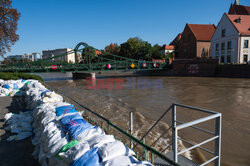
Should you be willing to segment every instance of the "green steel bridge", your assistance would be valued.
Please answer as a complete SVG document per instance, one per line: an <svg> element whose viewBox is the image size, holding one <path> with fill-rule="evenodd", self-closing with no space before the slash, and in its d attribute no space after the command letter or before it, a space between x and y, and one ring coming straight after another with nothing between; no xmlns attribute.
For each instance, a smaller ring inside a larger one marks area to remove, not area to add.
<svg viewBox="0 0 250 166"><path fill-rule="evenodd" d="M32 62L25 63L23 62L5 65L0 65L0 72L33 72L31 73L38 72L71 72L86 71L90 72L94 71L115 70L162 70L170 66L166 63L160 63L142 60L138 60L124 57L108 53L104 51L96 49L81 41L75 48L74 50L67 52L63 54L48 58ZM71 63L65 62L65 56L70 54L75 54L75 63ZM79 62L79 57L82 57L83 61ZM97 56L96 51L98 51L98 55Z"/></svg>

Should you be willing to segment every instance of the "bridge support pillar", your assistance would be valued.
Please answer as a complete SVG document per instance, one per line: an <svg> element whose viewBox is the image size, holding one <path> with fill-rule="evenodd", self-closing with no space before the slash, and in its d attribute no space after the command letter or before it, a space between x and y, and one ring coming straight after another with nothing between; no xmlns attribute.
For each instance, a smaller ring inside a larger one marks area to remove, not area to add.
<svg viewBox="0 0 250 166"><path fill-rule="evenodd" d="M86 78L96 79L95 74L96 73L82 72L73 72L72 75L73 75L73 79L88 79Z"/></svg>

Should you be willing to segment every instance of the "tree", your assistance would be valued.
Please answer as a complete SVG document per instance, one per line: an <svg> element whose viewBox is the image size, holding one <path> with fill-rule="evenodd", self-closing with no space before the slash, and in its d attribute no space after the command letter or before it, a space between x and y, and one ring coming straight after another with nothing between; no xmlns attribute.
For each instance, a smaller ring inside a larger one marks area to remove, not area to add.
<svg viewBox="0 0 250 166"><path fill-rule="evenodd" d="M143 58L145 60L149 60L151 56L151 48L152 48L151 44L146 41L144 41L141 39L137 37L133 38L129 38L125 43L121 44L120 56L136 59L140 59Z"/></svg>
<svg viewBox="0 0 250 166"><path fill-rule="evenodd" d="M119 44L114 43L116 44L111 43L111 44L105 47L105 52L116 55L119 55L120 51L120 46L117 45Z"/></svg>
<svg viewBox="0 0 250 166"><path fill-rule="evenodd" d="M161 54L160 50L161 48L162 47L157 44L155 44L152 48L151 53L152 51L152 58L157 59L161 59L165 57Z"/></svg>
<svg viewBox="0 0 250 166"><path fill-rule="evenodd" d="M16 41L19 40L19 35L16 34L17 28L17 23L20 17L20 12L19 14L16 8L15 10L12 6L12 1L10 0L0 0L0 56L5 57L2 55L6 54L6 51L10 51L11 50L10 47L15 44Z"/></svg>

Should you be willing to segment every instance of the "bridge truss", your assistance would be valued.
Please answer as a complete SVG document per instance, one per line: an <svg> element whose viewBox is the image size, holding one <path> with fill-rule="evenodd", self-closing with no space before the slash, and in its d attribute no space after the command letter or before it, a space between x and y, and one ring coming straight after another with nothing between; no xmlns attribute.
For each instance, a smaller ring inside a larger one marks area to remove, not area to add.
<svg viewBox="0 0 250 166"><path fill-rule="evenodd" d="M76 45L74 50L67 52L63 54L48 58L32 62L26 63L21 62L19 63L4 65L0 65L0 72L33 72L31 73L38 72L70 72L87 71L92 72L90 71L124 70L162 70L170 66L166 63L160 63L142 60L138 60L124 57L108 53L104 51L96 49L83 42ZM70 54L75 54L75 63L69 63L64 61L64 57ZM79 60L79 57L81 57L82 61ZM95 53L98 52L98 54Z"/></svg>

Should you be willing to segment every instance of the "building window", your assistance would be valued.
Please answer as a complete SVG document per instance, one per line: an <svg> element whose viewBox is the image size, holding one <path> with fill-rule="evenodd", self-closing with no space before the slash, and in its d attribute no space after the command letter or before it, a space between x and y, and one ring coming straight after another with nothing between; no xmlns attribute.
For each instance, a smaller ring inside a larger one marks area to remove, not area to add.
<svg viewBox="0 0 250 166"><path fill-rule="evenodd" d="M246 63L248 62L248 55L244 55L244 57L243 62Z"/></svg>
<svg viewBox="0 0 250 166"><path fill-rule="evenodd" d="M221 61L219 62L224 63L224 59L225 61L224 56L221 56Z"/></svg>
<svg viewBox="0 0 250 166"><path fill-rule="evenodd" d="M225 43L222 43L221 46L221 50L225 50Z"/></svg>
<svg viewBox="0 0 250 166"><path fill-rule="evenodd" d="M248 47L249 43L249 40L244 40L244 48L248 48L249 46Z"/></svg>
<svg viewBox="0 0 250 166"><path fill-rule="evenodd" d="M232 41L228 41L227 46L228 51L229 50L232 49Z"/></svg>
<svg viewBox="0 0 250 166"><path fill-rule="evenodd" d="M227 55L227 63L231 63L231 55Z"/></svg>
<svg viewBox="0 0 250 166"><path fill-rule="evenodd" d="M219 51L219 43L216 43L216 51Z"/></svg>
<svg viewBox="0 0 250 166"><path fill-rule="evenodd" d="M225 37L226 31L225 29L222 29L221 34L222 37Z"/></svg>

